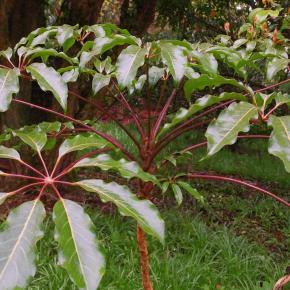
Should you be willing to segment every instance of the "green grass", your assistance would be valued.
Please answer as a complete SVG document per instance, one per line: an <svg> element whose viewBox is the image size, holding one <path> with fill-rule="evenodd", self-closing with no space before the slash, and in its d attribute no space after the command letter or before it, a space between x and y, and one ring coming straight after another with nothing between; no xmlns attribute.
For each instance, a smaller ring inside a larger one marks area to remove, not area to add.
<svg viewBox="0 0 290 290"><path fill-rule="evenodd" d="M285 262L276 263L261 247L249 242L244 237L238 237L230 230L222 226L217 227L213 229L206 226L200 218L196 218L191 211L183 209L182 213L172 209L163 213L167 226L167 240L164 248L157 240L149 238L149 247L151 254L151 262L152 278L155 290L189 290L194 289L209 290L214 289L218 285L222 285L221 289L240 290L244 289L251 290L260 289L269 290L271 285L282 275L286 266ZM107 271L101 283L100 290L142 290L139 272L138 256L135 238L135 223L131 219L123 218L118 215L108 215L100 214L90 208L90 214L97 228L97 235L104 248L107 261ZM53 227L49 219L45 226L46 236L38 245L39 253L37 258L38 270L37 274L27 289L31 290L42 289L55 289L70 290L77 289L70 281L66 273L59 266L55 266L56 256L56 245L52 238Z"/></svg>

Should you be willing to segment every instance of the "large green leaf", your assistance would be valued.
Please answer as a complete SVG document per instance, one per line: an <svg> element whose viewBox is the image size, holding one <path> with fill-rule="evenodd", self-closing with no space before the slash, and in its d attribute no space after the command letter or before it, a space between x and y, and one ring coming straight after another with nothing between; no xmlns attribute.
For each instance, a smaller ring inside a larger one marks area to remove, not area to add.
<svg viewBox="0 0 290 290"><path fill-rule="evenodd" d="M187 109L185 108L180 108L177 112L173 117L170 123L166 123L160 132L159 135L163 134L169 130L173 127L179 124L193 115L198 112L210 106L223 101L230 100L242 100L246 101L247 99L245 96L239 93L234 93L236 92L230 93L225 92L219 95L220 96L207 95L199 99Z"/></svg>
<svg viewBox="0 0 290 290"><path fill-rule="evenodd" d="M131 192L127 186L122 186L114 182L109 183L105 183L104 181L96 179L89 180L83 180L76 183L77 184L86 190L90 192L94 192L98 193L103 202L113 202L118 208L121 214L126 216L130 216L134 218L146 233L156 236L162 243L164 240L164 222L160 216L157 209L150 201L146 200L140 200L133 194Z"/></svg>
<svg viewBox="0 0 290 290"><path fill-rule="evenodd" d="M0 145L0 160L1 158L8 159L21 160L19 153L14 149L12 148L10 148Z"/></svg>
<svg viewBox="0 0 290 290"><path fill-rule="evenodd" d="M7 219L7 226L4 231L0 233L0 290L11 290L17 287L24 288L27 284L27 282L30 277L35 275L36 269L34 262L35 258L35 254L34 254L36 242L44 235L40 228L45 215L45 210L43 205L37 198L37 200L26 202L11 212L10 213Z"/></svg>
<svg viewBox="0 0 290 290"><path fill-rule="evenodd" d="M4 203L5 201L11 194L10 192L8 193L6 193L0 192L0 205ZM0 171L0 177L2 174L1 173L3 172Z"/></svg>
<svg viewBox="0 0 290 290"><path fill-rule="evenodd" d="M234 79L229 79L222 77L224 76L217 75L213 77L203 74L200 77L188 80L185 82L184 89L185 95L188 100L190 99L192 93L201 90L205 89L207 87L216 87L227 84L238 87L239 88L244 89L244 87L242 83L237 81Z"/></svg>
<svg viewBox="0 0 290 290"><path fill-rule="evenodd" d="M208 73L213 75L217 74L218 70L218 63L213 55L208 53L196 51L191 51L191 52L190 56L196 59L200 65L199 65L201 69L204 73Z"/></svg>
<svg viewBox="0 0 290 290"><path fill-rule="evenodd" d="M267 65L267 69L266 74L267 80L271 80L275 77L278 72L287 68L289 61L288 59L284 58L280 58L274 57Z"/></svg>
<svg viewBox="0 0 290 290"><path fill-rule="evenodd" d="M22 141L28 145L34 150L38 152L41 152L47 141L47 136L45 132L38 126L37 126L33 128L27 127L14 131L14 134L19 137Z"/></svg>
<svg viewBox="0 0 290 290"><path fill-rule="evenodd" d="M86 136L82 135L78 135L72 138L68 139L67 139L62 143L59 149L59 157L57 158L61 158L62 156L71 152L83 150L89 148L97 147L98 148L102 148L110 144L107 141L96 135L92 135Z"/></svg>
<svg viewBox="0 0 290 290"><path fill-rule="evenodd" d="M93 76L92 86L93 94L95 95L104 87L108 85L109 85L110 81L110 75L104 75L101 73L95 73L94 78Z"/></svg>
<svg viewBox="0 0 290 290"><path fill-rule="evenodd" d="M272 126L273 128L269 141L269 146L268 151L282 160L284 164L286 171L290 173L290 116L286 116L278 117L272 115L269 120L268 124Z"/></svg>
<svg viewBox="0 0 290 290"><path fill-rule="evenodd" d="M101 154L96 157L92 158L86 158L80 161L74 165L74 168L81 167L98 167L104 170L110 170L112 169L117 171L125 178L129 179L135 177L139 178L146 182L152 182L155 184L160 184L155 176L143 171L139 165L135 162L130 162L124 159L117 160L113 159L110 155L106 154Z"/></svg>
<svg viewBox="0 0 290 290"><path fill-rule="evenodd" d="M163 62L168 68L173 78L176 82L180 82L183 77L185 73L185 69L187 62L187 57L185 54L185 48L181 46L175 45L171 43L167 42L161 42L160 41L159 46L161 50L161 57Z"/></svg>
<svg viewBox="0 0 290 290"><path fill-rule="evenodd" d="M67 85L64 81L61 76L55 69L51 67L47 67L45 64L41 63L34 63L29 66L26 69L38 83L42 90L52 92L53 94L64 110L66 110L67 105L68 89Z"/></svg>
<svg viewBox="0 0 290 290"><path fill-rule="evenodd" d="M146 48L142 48L136 45L131 45L122 51L118 57L116 64L116 75L118 82L121 87L127 87L131 85L133 80L135 79L137 72L140 66L144 65L145 56L147 51Z"/></svg>
<svg viewBox="0 0 290 290"><path fill-rule="evenodd" d="M56 239L59 244L59 262L67 271L73 281L80 289L93 290L97 289L105 270L105 263L104 258L98 247L98 244L94 232L94 226L88 215L85 213L83 208L75 202L65 199L60 199L55 205L53 209L53 218L55 223Z"/></svg>
<svg viewBox="0 0 290 290"><path fill-rule="evenodd" d="M257 111L256 107L249 103L243 102L238 103L233 103L228 107L221 112L216 120L213 120L207 129L206 134L207 139L208 143L208 155L213 155L221 149L226 145L232 144L236 142L237 138L239 132L247 132L249 129L249 121L257 116Z"/></svg>
<svg viewBox="0 0 290 290"><path fill-rule="evenodd" d="M19 73L18 73L17 69L10 69L0 68L0 112L4 112L7 111L11 102L13 94L18 93L19 89L19 81L18 77Z"/></svg>

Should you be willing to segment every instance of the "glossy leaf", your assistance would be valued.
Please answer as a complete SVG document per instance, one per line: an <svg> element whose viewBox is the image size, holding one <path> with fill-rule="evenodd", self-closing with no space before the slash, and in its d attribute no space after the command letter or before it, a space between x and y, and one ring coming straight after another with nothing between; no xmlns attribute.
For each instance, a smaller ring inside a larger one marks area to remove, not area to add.
<svg viewBox="0 0 290 290"><path fill-rule="evenodd" d="M161 79L164 74L165 70L164 68L160 68L155 66L153 66L149 68L149 73L148 71L149 79L149 85L153 87L154 86L155 86L160 79Z"/></svg>
<svg viewBox="0 0 290 290"><path fill-rule="evenodd" d="M95 73L94 78L93 76L92 86L93 94L95 95L103 88L108 85L109 85L110 81L110 75L104 75L100 73Z"/></svg>
<svg viewBox="0 0 290 290"><path fill-rule="evenodd" d="M277 117L273 115L269 118L268 124L273 127L273 130L270 137L269 141L269 145L268 149L269 153L274 155L281 159L283 161L286 171L290 173L290 116L287 116Z"/></svg>
<svg viewBox="0 0 290 290"><path fill-rule="evenodd" d="M269 81L273 79L276 75L276 74L282 70L286 69L288 65L289 61L288 59L282 58L278 58L276 57L268 63L267 67L266 76Z"/></svg>
<svg viewBox="0 0 290 290"><path fill-rule="evenodd" d="M102 148L108 145L108 142L100 137L96 135L92 135L86 136L82 135L78 135L72 138L68 139L67 139L62 143L59 149L59 157L57 158L60 158L66 154L76 151L84 150L84 149L97 147L98 148Z"/></svg>
<svg viewBox="0 0 290 290"><path fill-rule="evenodd" d="M179 207L182 203L183 199L183 195L181 190L179 186L178 185L173 183L172 185L171 183L171 187L174 194L174 196L177 202L177 203Z"/></svg>
<svg viewBox="0 0 290 290"><path fill-rule="evenodd" d="M228 84L239 88L244 89L244 87L242 83L237 81L234 79L229 79L219 75L212 77L211 77L207 75L203 74L199 77L194 79L187 80L185 83L184 88L185 95L188 100L190 99L192 93L198 91L205 89L207 87L219 87L219 86Z"/></svg>
<svg viewBox="0 0 290 290"><path fill-rule="evenodd" d="M19 153L14 149L12 148L10 148L0 145L0 160L1 158L8 159L21 160Z"/></svg>
<svg viewBox="0 0 290 290"><path fill-rule="evenodd" d="M94 226L91 220L82 207L75 202L65 199L60 199L55 205L53 209L53 217L55 224L55 229L56 233L55 237L59 245L59 261L62 267L66 269L69 275L74 282L80 289L93 290L97 289L104 272L105 263L104 258L99 248L94 232Z"/></svg>
<svg viewBox="0 0 290 290"><path fill-rule="evenodd" d="M168 68L173 78L176 82L180 82L183 77L185 73L185 69L187 62L187 57L185 54L185 49L184 47L165 42L161 42L160 41L159 46L161 49L161 57L163 62Z"/></svg>
<svg viewBox="0 0 290 290"><path fill-rule="evenodd" d="M136 45L130 45L122 51L118 57L116 64L116 75L118 82L121 87L127 87L131 85L133 80L135 79L139 67L143 65L145 60L145 55L147 51L145 48L142 48Z"/></svg>
<svg viewBox="0 0 290 290"><path fill-rule="evenodd" d="M76 183L77 184L86 190L90 192L94 192L98 193L103 202L113 202L118 208L121 214L126 216L130 216L134 218L142 228L146 232L156 237L163 243L164 239L164 222L160 216L157 209L150 201L146 200L140 200L133 194L131 192L127 186L122 186L114 182L106 183L101 180L95 179L89 180L83 180Z"/></svg>
<svg viewBox="0 0 290 290"><path fill-rule="evenodd" d="M160 132L159 135L163 134L169 130L173 127L179 124L185 120L192 116L196 113L208 107L223 101L230 100L242 100L246 101L247 99L245 96L239 93L228 93L226 92L219 95L220 96L207 95L201 98L197 99L197 101L188 108L180 108L176 114L175 114L170 123L166 123Z"/></svg>
<svg viewBox="0 0 290 290"><path fill-rule="evenodd" d="M11 194L10 192L8 193L6 193L0 192L0 205L3 204L8 197L12 195ZM1 177L2 173L0 170L0 175ZM4 174L5 176L5 173Z"/></svg>
<svg viewBox="0 0 290 290"><path fill-rule="evenodd" d="M188 183L182 181L178 181L177 184L190 194L192 197L199 201L203 203L204 201L204 197L194 188Z"/></svg>
<svg viewBox="0 0 290 290"><path fill-rule="evenodd" d="M23 288L27 286L28 280L31 277L35 275L36 269L34 262L35 258L35 254L36 242L43 236L43 232L41 230L41 225L45 215L45 210L43 205L39 200L35 200L24 203L10 213L7 219L7 226L4 231L0 233L0 289L7 290L12 290L17 287Z"/></svg>
<svg viewBox="0 0 290 290"><path fill-rule="evenodd" d="M132 161L130 162L122 158L122 159L118 160L114 160L110 155L106 154L101 154L96 157L92 158L87 158L83 159L74 165L74 168L81 167L98 167L103 170L115 170L119 172L123 177L128 179L136 177L146 182L152 182L155 184L160 184L155 176L143 171L137 163Z"/></svg>
<svg viewBox="0 0 290 290"><path fill-rule="evenodd" d="M7 111L11 102L13 94L15 94L19 92L19 82L18 77L19 73L18 73L17 69L10 69L0 68L0 112L4 112Z"/></svg>
<svg viewBox="0 0 290 290"><path fill-rule="evenodd" d="M235 143L239 132L247 132L249 129L249 121L252 119L257 117L257 112L256 107L249 103L243 102L238 103L233 103L228 107L221 112L216 120L213 120L207 129L206 134L205 133L208 143L208 154L209 156L214 154L224 147L225 145L229 145Z"/></svg>
<svg viewBox="0 0 290 290"><path fill-rule="evenodd" d="M26 69L38 83L42 90L52 92L53 94L64 110L66 110L67 104L68 90L67 85L64 81L61 76L55 69L51 67L47 67L45 64L41 63L34 63L29 66Z"/></svg>
<svg viewBox="0 0 290 290"><path fill-rule="evenodd" d="M24 128L14 131L14 134L19 137L22 141L28 145L34 150L38 152L41 152L47 141L47 136L45 132L43 132L39 126L37 126L33 128Z"/></svg>
<svg viewBox="0 0 290 290"><path fill-rule="evenodd" d="M192 51L190 55L192 57L196 59L200 65L201 70L205 73L208 73L214 75L218 73L218 63L213 55L208 53L204 53L197 51Z"/></svg>

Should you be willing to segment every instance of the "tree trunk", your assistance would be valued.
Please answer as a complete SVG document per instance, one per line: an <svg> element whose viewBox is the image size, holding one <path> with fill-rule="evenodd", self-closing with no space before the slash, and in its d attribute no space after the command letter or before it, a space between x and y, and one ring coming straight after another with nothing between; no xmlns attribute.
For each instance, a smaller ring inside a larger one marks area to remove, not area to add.
<svg viewBox="0 0 290 290"><path fill-rule="evenodd" d="M153 289L150 278L149 257L147 245L146 235L142 229L138 226L137 227L137 240L139 249L140 257L142 280L144 290L153 290Z"/></svg>
<svg viewBox="0 0 290 290"><path fill-rule="evenodd" d="M155 19L155 15L157 6L157 0L133 0L133 7L130 7L130 0L124 0L121 9L120 23L120 27L128 29L131 33L139 37L144 36L148 29Z"/></svg>
<svg viewBox="0 0 290 290"><path fill-rule="evenodd" d="M19 41L21 37L25 36L33 30L41 26L45 25L44 5L44 1L34 0L0 0L0 51L6 48L9 46L13 46Z"/></svg>
<svg viewBox="0 0 290 290"><path fill-rule="evenodd" d="M81 26L88 25L92 25L97 23L101 10L104 0L69 0L71 1L67 1L66 7L68 11L66 16L64 17L66 18L61 21L64 23L73 25L78 24Z"/></svg>

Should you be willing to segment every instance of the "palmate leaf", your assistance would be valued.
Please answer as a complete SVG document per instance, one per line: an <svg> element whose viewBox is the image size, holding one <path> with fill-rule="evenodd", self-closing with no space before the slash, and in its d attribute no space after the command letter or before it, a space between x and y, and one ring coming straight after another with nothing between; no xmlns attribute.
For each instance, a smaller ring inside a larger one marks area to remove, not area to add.
<svg viewBox="0 0 290 290"><path fill-rule="evenodd" d="M216 120L213 120L207 129L205 136L206 136L208 143L208 156L213 155L225 146L235 143L239 132L247 132L249 129L249 121L257 116L257 110L255 106L249 103L243 102L238 103L233 103L228 107L221 112Z"/></svg>
<svg viewBox="0 0 290 290"><path fill-rule="evenodd" d="M286 171L290 173L290 116L286 116L278 117L272 115L268 121L268 125L272 126L273 128L269 141L269 145L268 149L269 153L274 155L281 159L283 161Z"/></svg>
<svg viewBox="0 0 290 290"><path fill-rule="evenodd" d="M186 81L184 87L185 97L189 100L190 100L191 94L194 92L202 90L206 88L207 87L219 87L219 86L228 84L239 88L244 89L244 87L242 83L235 80L236 79L230 79L222 77L224 76L217 75L213 77L209 76L205 74L201 74L200 77L192 79Z"/></svg>
<svg viewBox="0 0 290 290"><path fill-rule="evenodd" d="M10 148L0 145L0 160L1 158L8 159L21 160L19 153L14 149L12 148Z"/></svg>
<svg viewBox="0 0 290 290"><path fill-rule="evenodd" d="M122 51L118 57L116 64L116 74L117 80L120 86L123 87L127 87L131 85L133 80L135 79L137 72L140 66L144 65L145 56L147 51L146 48L143 48L136 45L130 45Z"/></svg>
<svg viewBox="0 0 290 290"><path fill-rule="evenodd" d="M56 239L59 245L59 262L67 271L69 275L76 285L81 289L92 290L96 290L104 273L105 262L103 256L98 247L95 235L93 232L94 228L93 224L89 217L81 206L74 202L66 199L60 199L55 205L53 209L53 218L55 223Z"/></svg>
<svg viewBox="0 0 290 290"><path fill-rule="evenodd" d="M142 228L147 233L156 237L163 243L164 239L164 222L160 216L157 209L150 201L146 200L140 200L133 194L131 192L127 186L122 186L114 182L106 183L102 180L96 179L92 179L88 180L83 180L75 183L80 186L87 191L92 192L97 192L103 202L113 202L118 208L121 214L126 216L130 216L134 218Z"/></svg>
<svg viewBox="0 0 290 290"><path fill-rule="evenodd" d="M59 155L58 157L59 159L66 154L70 153L71 152L83 150L89 148L97 147L98 148L102 148L109 145L109 143L105 140L98 136L94 134L94 135L85 136L83 135L78 135L72 138L68 139L67 139L62 143L59 149Z"/></svg>
<svg viewBox="0 0 290 290"><path fill-rule="evenodd" d="M16 69L10 69L0 68L0 112L4 112L8 110L10 104L12 99L12 95L19 92L19 81L18 77L19 73Z"/></svg>
<svg viewBox="0 0 290 290"><path fill-rule="evenodd" d="M106 154L101 154L96 157L92 158L86 158L80 161L74 165L74 168L83 167L98 167L103 170L110 170L112 169L117 171L125 178L129 179L135 177L139 178L146 182L152 182L159 185L157 178L155 176L143 171L139 165L135 162L130 162L124 159L117 160L113 159L110 155Z"/></svg>
<svg viewBox="0 0 290 290"><path fill-rule="evenodd" d="M162 42L161 40L158 44L161 50L161 57L163 62L168 68L175 82L179 83L183 77L185 73L185 69L187 62L187 57L185 53L185 48L182 46L175 45L171 43L167 42Z"/></svg>
<svg viewBox="0 0 290 290"><path fill-rule="evenodd" d="M35 275L36 269L34 262L35 256L34 252L36 243L43 235L43 233L40 228L45 215L45 210L43 205L37 198L37 200L26 202L21 205L10 213L7 219L7 226L4 231L0 233L0 290L11 290L17 287L24 288L27 284L27 282L30 277Z"/></svg>
<svg viewBox="0 0 290 290"><path fill-rule="evenodd" d="M67 105L68 89L67 85L64 81L61 76L55 69L51 67L47 67L45 64L41 63L34 63L26 67L27 72L30 72L32 76L38 83L41 89L45 91L49 91L53 93L54 96L57 100L63 109L66 110Z"/></svg>
<svg viewBox="0 0 290 290"><path fill-rule="evenodd" d="M236 92L230 93L225 92L219 95L220 96L207 95L199 99L187 109L185 108L180 108L176 114L175 114L170 123L166 123L159 133L159 136L163 134L169 130L173 127L179 124L192 116L196 113L208 107L223 101L230 100L242 100L246 101L247 99L245 96L239 93L234 93Z"/></svg>
<svg viewBox="0 0 290 290"><path fill-rule="evenodd" d="M14 131L14 135L18 136L22 141L28 145L34 150L38 152L42 152L41 151L47 142L47 136L45 132L39 127L41 126L37 126L35 127L25 127L21 129Z"/></svg>

